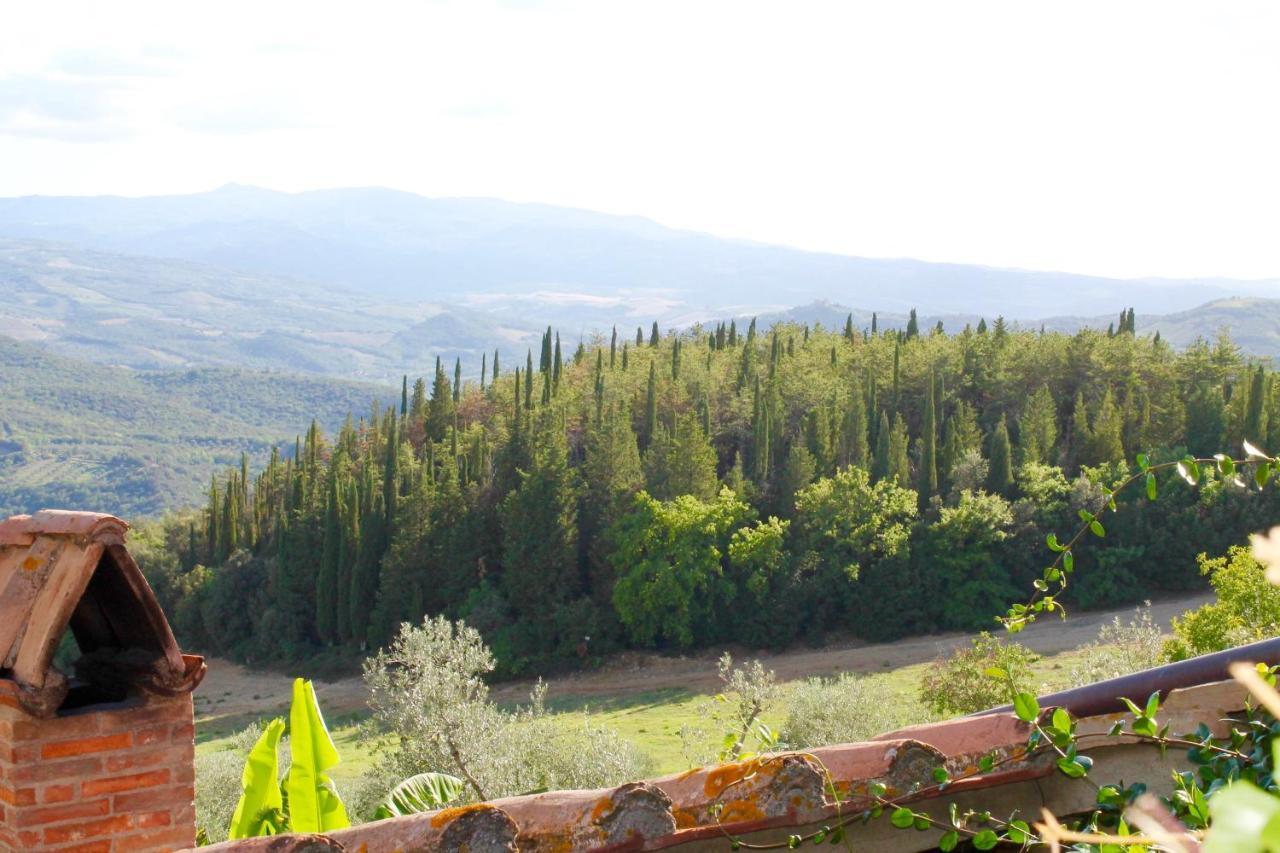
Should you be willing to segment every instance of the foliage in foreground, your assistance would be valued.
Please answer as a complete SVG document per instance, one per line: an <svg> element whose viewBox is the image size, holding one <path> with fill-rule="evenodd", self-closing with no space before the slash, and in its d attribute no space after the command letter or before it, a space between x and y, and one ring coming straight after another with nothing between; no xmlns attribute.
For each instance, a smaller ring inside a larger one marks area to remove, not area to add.
<svg viewBox="0 0 1280 853"><path fill-rule="evenodd" d="M340 759L323 721L311 682L299 678L294 681L288 728L291 742L291 760L282 780L279 772L278 745L285 731L285 720L271 720L251 750L243 770L241 796L230 821L228 836L233 839L285 833L318 833L350 826L344 805L327 773Z"/></svg>

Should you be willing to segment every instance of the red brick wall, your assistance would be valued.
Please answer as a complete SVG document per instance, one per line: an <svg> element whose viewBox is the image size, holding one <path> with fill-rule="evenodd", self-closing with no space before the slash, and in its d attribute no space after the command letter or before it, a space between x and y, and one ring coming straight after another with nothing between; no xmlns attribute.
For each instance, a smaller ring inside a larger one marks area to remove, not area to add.
<svg viewBox="0 0 1280 853"><path fill-rule="evenodd" d="M0 849L59 851L169 851L194 845L194 728L191 696L184 695L171 698L150 697L133 707L104 710L85 709L68 716L42 720L17 709L0 703Z"/></svg>

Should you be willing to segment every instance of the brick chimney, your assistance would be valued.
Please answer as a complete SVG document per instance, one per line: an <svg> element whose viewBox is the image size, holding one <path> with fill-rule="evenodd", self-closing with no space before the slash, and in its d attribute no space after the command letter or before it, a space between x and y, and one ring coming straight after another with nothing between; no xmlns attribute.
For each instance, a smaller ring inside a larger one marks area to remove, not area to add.
<svg viewBox="0 0 1280 853"><path fill-rule="evenodd" d="M63 851L161 851L191 846L194 841L194 734L191 692L204 675L203 659L181 654L156 599L125 546L125 523L100 514L44 511L0 522L0 756L0 849ZM76 659L70 676L55 665L55 657Z"/></svg>

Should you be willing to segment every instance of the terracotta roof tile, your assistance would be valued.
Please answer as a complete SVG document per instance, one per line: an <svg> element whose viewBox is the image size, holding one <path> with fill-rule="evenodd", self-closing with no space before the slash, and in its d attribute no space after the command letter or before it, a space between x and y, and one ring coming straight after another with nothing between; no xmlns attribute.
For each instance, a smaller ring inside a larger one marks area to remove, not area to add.
<svg viewBox="0 0 1280 853"><path fill-rule="evenodd" d="M201 658L182 655L152 591L125 546L128 525L116 517L98 513L44 510L0 521L0 667L17 689L18 704L34 715L49 716L59 707L71 687L68 678L52 666L53 655L69 626L84 657L85 677L91 681L112 680L165 693L193 689L205 672Z"/></svg>

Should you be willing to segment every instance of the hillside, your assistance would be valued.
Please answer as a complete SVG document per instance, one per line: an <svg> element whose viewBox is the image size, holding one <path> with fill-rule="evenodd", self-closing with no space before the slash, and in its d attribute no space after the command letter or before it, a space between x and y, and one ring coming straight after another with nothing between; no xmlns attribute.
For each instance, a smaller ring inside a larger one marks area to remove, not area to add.
<svg viewBox="0 0 1280 853"><path fill-rule="evenodd" d="M502 342L523 343L537 339L534 327L525 322L506 327L482 311L422 302L392 304L292 278L227 270L193 262L82 249L72 245L0 238L0 328L10 337L37 343L61 355L144 370L200 366L228 366L289 371L393 383L406 373L420 373L437 354L478 362L480 351Z"/></svg>
<svg viewBox="0 0 1280 853"><path fill-rule="evenodd" d="M1237 282L1215 279L1131 280L896 259L874 259L803 251L671 229L645 219L489 199L431 198L379 188L325 190L291 194L231 184L213 192L168 197L32 197L0 199L0 236L56 240L104 250L184 259L262 275L286 276L344 287L370 299L432 301L477 307L482 303L502 317L553 320L568 329L581 322L603 327L625 315L643 314L666 324L779 310L821 298L869 309L904 312L914 306L933 313L967 313L1027 320L1049 315L1111 313L1132 305L1142 312L1181 310L1231 294L1275 295L1277 281Z"/></svg>
<svg viewBox="0 0 1280 853"><path fill-rule="evenodd" d="M305 431L313 416L328 429L336 428L349 412L367 412L374 397L390 400L396 392L375 385L238 369L210 368L142 373L52 355L38 348L0 336L0 517L50 505L109 511L132 518L199 501L212 473L237 462L244 451L256 465L266 460L273 445L291 445L297 433Z"/></svg>

